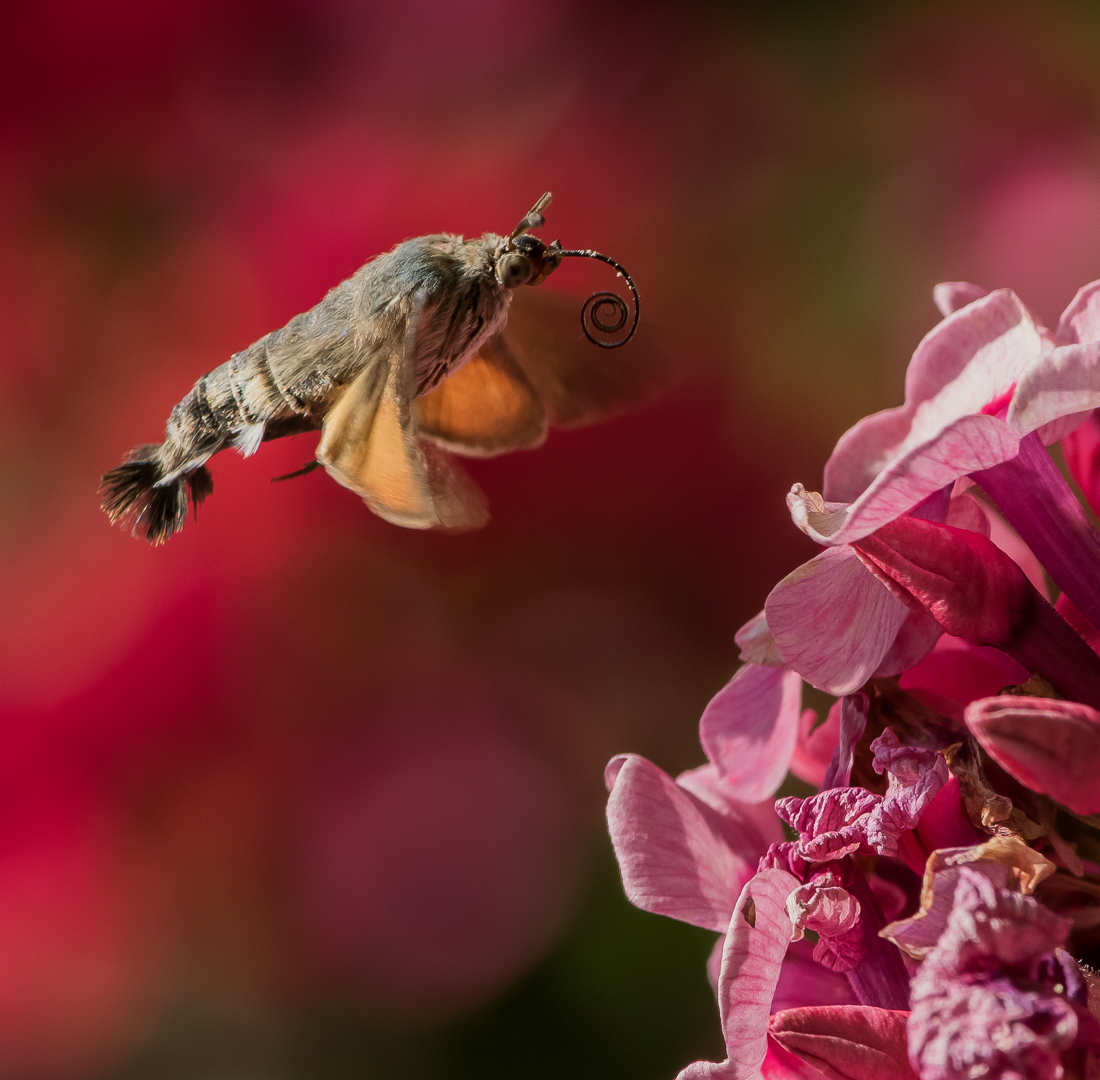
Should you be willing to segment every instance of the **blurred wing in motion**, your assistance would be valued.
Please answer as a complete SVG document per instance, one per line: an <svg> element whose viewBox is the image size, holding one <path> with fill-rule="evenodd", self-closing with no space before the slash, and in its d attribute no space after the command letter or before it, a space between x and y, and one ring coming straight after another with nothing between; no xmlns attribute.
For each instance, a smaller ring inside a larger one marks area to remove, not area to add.
<svg viewBox="0 0 1100 1080"><path fill-rule="evenodd" d="M384 362L369 363L326 416L316 458L336 481L360 495L374 513L396 525L414 528L477 528L488 520L485 498L461 469L433 447L419 443L410 405L407 350L403 347Z"/></svg>
<svg viewBox="0 0 1100 1080"><path fill-rule="evenodd" d="M644 401L665 381L665 365L652 344L635 340L618 350L596 349L583 335L580 317L582 300L537 289L522 288L515 291L507 324L501 334L510 354L534 388L551 424L566 427L591 423Z"/></svg>
<svg viewBox="0 0 1100 1080"><path fill-rule="evenodd" d="M417 400L417 409L420 432L444 448L466 456L491 456L520 448L535 447L545 440L547 425L545 410L530 382L511 354L502 334L497 334L482 347L479 353L432 391Z"/></svg>

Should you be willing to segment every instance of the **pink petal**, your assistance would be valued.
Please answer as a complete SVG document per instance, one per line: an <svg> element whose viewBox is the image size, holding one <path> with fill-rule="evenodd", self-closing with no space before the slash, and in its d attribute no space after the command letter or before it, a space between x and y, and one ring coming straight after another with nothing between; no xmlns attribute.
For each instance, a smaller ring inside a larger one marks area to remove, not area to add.
<svg viewBox="0 0 1100 1080"><path fill-rule="evenodd" d="M1006 417L1009 427L1020 436L1058 420L1089 412L1100 405L1100 341L1084 345L1070 345L1050 350L1021 376ZM1072 431L1085 416L1077 416L1076 420L1066 422L1065 430L1056 434L1060 438Z"/></svg>
<svg viewBox="0 0 1100 1080"><path fill-rule="evenodd" d="M965 716L967 725L992 758L1015 778L1031 789L1050 796L1077 813L1086 815L1100 812L1100 713L1086 705L1050 699L1016 696L986 698L968 705Z"/></svg>
<svg viewBox="0 0 1100 1080"><path fill-rule="evenodd" d="M740 650L740 660L744 663L780 667L784 666L784 661L771 633L766 618L765 612L761 611L758 615L742 626L735 635L735 641Z"/></svg>
<svg viewBox="0 0 1100 1080"><path fill-rule="evenodd" d="M707 809L650 761L637 755L625 755L611 763L616 767L606 814L627 897L639 908L720 932L727 927L738 891L752 874L752 867L730 849L709 822Z"/></svg>
<svg viewBox="0 0 1100 1080"><path fill-rule="evenodd" d="M1006 686L1023 684L1030 673L1016 661L998 649L975 646L957 637L946 634L940 638L935 647L917 666L902 674L899 681L902 688L912 693L924 703L961 722L965 705L976 699L995 695Z"/></svg>
<svg viewBox="0 0 1100 1080"><path fill-rule="evenodd" d="M992 542L978 534L904 516L853 545L862 558L903 599L928 611L948 632L979 645L993 645L1011 654L1032 672L1041 672L1066 698L1100 705L1100 660L1033 587L1019 567Z"/></svg>
<svg viewBox="0 0 1100 1080"><path fill-rule="evenodd" d="M920 343L907 370L905 406L866 417L840 439L825 469L824 491L829 500L857 501L882 472L923 444L936 439L945 428L966 415L979 413L991 401L1007 393L1042 350L1042 340L1028 312L1009 290L998 290L945 317ZM901 510L907 510L923 499L923 494Z"/></svg>
<svg viewBox="0 0 1100 1080"><path fill-rule="evenodd" d="M764 606L772 635L786 663L813 685L835 695L847 694L861 687L879 666L908 615L908 610L862 564L851 548L829 548L788 575L771 591Z"/></svg>
<svg viewBox="0 0 1100 1080"><path fill-rule="evenodd" d="M789 770L798 778L817 787L821 786L838 744L840 735L841 701L837 700L831 708L825 722L814 728L817 718L814 710L805 710L800 720L798 735Z"/></svg>
<svg viewBox="0 0 1100 1080"><path fill-rule="evenodd" d="M933 290L933 300L940 313L945 317L988 294L986 290L979 286L966 282L944 282L936 285Z"/></svg>
<svg viewBox="0 0 1100 1080"><path fill-rule="evenodd" d="M757 1080L767 1049L767 1031L771 1003L791 936L791 925L786 913L786 897L800 882L782 870L771 869L759 873L744 886L731 919L725 939L719 983L719 1006L727 1057L724 1063L697 1062L682 1071L677 1080Z"/></svg>
<svg viewBox="0 0 1100 1080"><path fill-rule="evenodd" d="M732 797L729 786L719 773L716 766L709 764L680 774L676 779L676 784L717 812L719 817L711 820L711 825L726 841L732 850L754 866L772 845L785 839L782 824L775 811L773 800L769 798L757 803L748 803Z"/></svg>
<svg viewBox="0 0 1100 1080"><path fill-rule="evenodd" d="M787 911L797 936L801 937L805 929L820 935L813 954L814 959L830 970L837 972L850 972L863 958L866 953L864 942L864 929L860 920L861 910L859 902L839 884L831 873L819 877L793 891L787 898Z"/></svg>
<svg viewBox="0 0 1100 1080"><path fill-rule="evenodd" d="M840 1005L857 1003L850 982L841 974L825 967L813 959L814 945L808 938L790 943L772 1002L772 1009L776 1012L786 1009L810 1005Z"/></svg>
<svg viewBox="0 0 1100 1080"><path fill-rule="evenodd" d="M746 663L707 706L700 721L700 740L709 760L716 765L732 797L750 803L760 802L775 792L786 774L796 738L801 706L801 679L796 672Z"/></svg>
<svg viewBox="0 0 1100 1080"><path fill-rule="evenodd" d="M859 1005L823 1006L790 1010L774 1015L769 1026L769 1034L781 1045L834 1080L917 1080L909 1063L906 1039L907 1013Z"/></svg>
<svg viewBox="0 0 1100 1080"><path fill-rule="evenodd" d="M1056 340L1061 344L1085 343L1100 340L1100 281L1094 281L1082 287L1062 314L1056 334Z"/></svg>
<svg viewBox="0 0 1100 1080"><path fill-rule="evenodd" d="M915 828L925 809L940 792L950 776L945 757L927 748L901 745L895 732L888 727L871 745L874 755L873 766L876 772L888 774L888 788L883 800L872 812L867 825L867 840L881 855L896 856L898 842L902 833Z"/></svg>
<svg viewBox="0 0 1100 1080"><path fill-rule="evenodd" d="M873 481L890 455L891 449L901 443L910 429L912 411L904 406L880 411L860 420L840 438L824 469L823 492L827 500L845 503L854 502Z"/></svg>
<svg viewBox="0 0 1100 1080"><path fill-rule="evenodd" d="M922 661L933 649L943 634L943 629L932 617L921 611L909 610L891 645L872 677L890 677L908 671Z"/></svg>
<svg viewBox="0 0 1100 1080"><path fill-rule="evenodd" d="M966 414L935 425L929 424L928 438L917 441L908 439L899 454L883 466L867 489L849 506L826 504L799 485L795 485L787 500L794 523L816 542L830 546L852 542L868 535L895 518L908 512L937 490L972 472L991 468L1015 457L1019 451L1019 438L1004 422L992 416Z"/></svg>

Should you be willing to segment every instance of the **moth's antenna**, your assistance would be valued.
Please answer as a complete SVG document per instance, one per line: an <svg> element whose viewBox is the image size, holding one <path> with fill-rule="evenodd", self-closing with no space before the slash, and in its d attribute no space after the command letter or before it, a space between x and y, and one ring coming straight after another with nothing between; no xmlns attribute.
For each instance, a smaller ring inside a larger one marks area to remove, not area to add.
<svg viewBox="0 0 1100 1080"><path fill-rule="evenodd" d="M556 253L561 257L582 257L596 259L611 265L626 282L633 296L634 306L633 322L628 332L621 340L608 342L597 339L589 328L589 323L602 333L611 334L618 332L626 325L629 312L626 302L617 293L606 291L594 292L584 304L581 314L582 329L588 340L599 347L607 349L620 347L628 342L636 331L640 314L640 298L634 282L623 266L606 255L590 250L561 250ZM605 308L610 308L614 316L614 321L605 321L600 312Z"/></svg>
<svg viewBox="0 0 1100 1080"><path fill-rule="evenodd" d="M552 192L545 192L515 228L510 237L512 241L531 230L539 228L546 223L542 211L549 206L552 200Z"/></svg>

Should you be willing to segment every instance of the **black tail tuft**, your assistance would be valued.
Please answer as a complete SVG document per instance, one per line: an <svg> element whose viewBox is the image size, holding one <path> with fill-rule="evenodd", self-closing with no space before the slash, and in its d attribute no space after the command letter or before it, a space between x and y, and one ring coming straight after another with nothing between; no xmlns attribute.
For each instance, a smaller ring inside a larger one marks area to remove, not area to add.
<svg viewBox="0 0 1100 1080"><path fill-rule="evenodd" d="M156 449L143 447L133 453L130 460L104 474L100 486L103 497L102 507L112 523L130 524L132 536L144 537L154 544L161 544L185 525L189 496L195 507L213 491L212 477L204 465L165 483L160 483L162 469L158 460L151 456L139 456Z"/></svg>

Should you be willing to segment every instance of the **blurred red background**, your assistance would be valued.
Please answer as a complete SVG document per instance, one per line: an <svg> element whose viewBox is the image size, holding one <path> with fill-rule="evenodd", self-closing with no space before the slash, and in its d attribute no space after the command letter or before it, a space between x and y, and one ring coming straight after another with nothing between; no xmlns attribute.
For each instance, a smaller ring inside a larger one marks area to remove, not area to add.
<svg viewBox="0 0 1100 1080"><path fill-rule="evenodd" d="M737 662L731 634L811 547L789 524L782 495L796 479L815 487L832 442L858 416L898 401L907 355L934 319L930 287L943 278L1012 286L1046 320L1100 270L1100 17L1089 3L941 3L748 6L504 0L473 2L49 0L6 10L0 44L0 611L0 1076L22 1078L662 1077L718 1046L703 965L709 935L635 913L621 897L602 832L602 765L614 751L638 750L672 770L699 763L695 721ZM222 454L201 520L157 551L110 527L98 509L97 477L135 443L159 440L168 411L198 376L312 303L367 259L412 234L508 230L545 188L556 195L543 236L608 252L631 269L643 294L643 330L668 347L678 379L659 401L595 428L554 433L543 448L470 466L492 503L491 525L470 536L416 534L383 523L323 475L269 485L313 455L311 437L268 444L250 461Z"/></svg>

